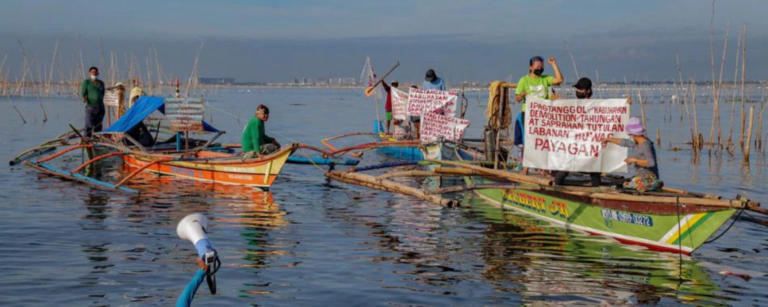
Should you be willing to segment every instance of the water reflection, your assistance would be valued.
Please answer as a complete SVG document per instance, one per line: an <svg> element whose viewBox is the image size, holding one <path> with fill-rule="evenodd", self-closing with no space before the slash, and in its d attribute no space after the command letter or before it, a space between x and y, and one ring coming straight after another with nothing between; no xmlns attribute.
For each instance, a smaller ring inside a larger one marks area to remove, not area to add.
<svg viewBox="0 0 768 307"><path fill-rule="evenodd" d="M663 305L683 303L706 304L724 304L729 299L716 295L720 290L710 279L708 273L689 257L666 253L657 253L615 243L606 238L590 236L551 225L544 221L520 214L516 211L504 210L485 204L481 199L473 199L473 211L488 219L482 246L482 256L488 268L482 274L498 291L522 293L525 302L538 305L571 305L578 304L597 305Z"/></svg>

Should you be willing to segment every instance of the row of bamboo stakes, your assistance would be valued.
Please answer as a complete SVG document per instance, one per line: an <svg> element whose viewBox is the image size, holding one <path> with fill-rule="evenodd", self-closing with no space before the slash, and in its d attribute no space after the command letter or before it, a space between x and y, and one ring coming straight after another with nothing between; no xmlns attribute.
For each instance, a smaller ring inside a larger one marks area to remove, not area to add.
<svg viewBox="0 0 768 307"><path fill-rule="evenodd" d="M759 111L752 105L747 112L746 77L747 26L745 23L739 34L735 56L733 85L726 85L723 80L724 70L731 28L729 23L726 28L718 75L716 69L714 41L714 24L710 35L711 67L710 97L714 109L708 138L704 138L700 129L697 108L697 87L694 79L684 80L678 52L676 56L678 75L674 83L674 96L667 97L665 91L660 91L660 106L668 98L677 104L681 122L685 111L690 131L690 141L695 163L706 146L708 154L726 152L732 156L739 150L745 164L749 163L752 150L765 154L764 142L765 87ZM23 122L28 122L12 100L12 96L49 97L59 95L79 97L80 83L87 77L87 66L83 54L82 41L78 51L71 55L71 62L64 62L60 51L58 39L54 44L50 65L30 60L22 40L17 40L22 57L22 68L15 80L11 80L6 54L0 64L0 93L8 99ZM166 73L161 64L157 49L152 44L142 62L134 53L119 55L113 51L106 52L101 41L99 65L108 86L112 86L122 80L131 80L127 83L143 84L147 94L161 96L172 92L174 77ZM720 112L724 89L732 88L730 100L731 104L730 123L726 140L724 140ZM636 96L640 108L642 121L646 126L646 99L652 90L639 88L631 90L625 77L624 93L627 97ZM191 90L195 96L198 92L199 57L204 45L200 44L184 93L187 97ZM596 88L599 99L605 91L618 98L622 91L622 86ZM735 119L736 109L737 89L740 89L740 120ZM575 60L566 41L566 48L572 59L575 73L579 76ZM733 129L738 121L739 140L733 140ZM47 114L41 100L39 102L43 115L43 122L47 122ZM672 112L660 112L665 119L672 120ZM656 133L657 143L660 147L661 134L657 128ZM56 72L58 82L54 82ZM36 67L37 74L32 74Z"/></svg>
<svg viewBox="0 0 768 307"><path fill-rule="evenodd" d="M81 44L79 51L72 54L71 62L62 61L63 57L59 51L60 41L55 42L50 63L41 63L30 59L22 41L19 38L18 43L22 57L21 70L13 80L11 76L11 67L7 64L8 55L4 54L0 67L0 94L8 98L15 97L43 97L62 96L79 97L80 86L83 80L88 78L88 68L93 65L99 68L102 80L110 87L121 81L126 87L133 86L143 86L146 93L150 95L162 96L173 93L174 81L176 77L165 72L154 44L149 48L145 57L141 59L131 52L121 56L114 51L109 51L109 59L108 63L106 52L101 43L100 58L96 63L88 64L84 58ZM199 69L199 58L204 45L202 44L197 52L190 76L186 83L185 96L196 95L201 88L198 81Z"/></svg>

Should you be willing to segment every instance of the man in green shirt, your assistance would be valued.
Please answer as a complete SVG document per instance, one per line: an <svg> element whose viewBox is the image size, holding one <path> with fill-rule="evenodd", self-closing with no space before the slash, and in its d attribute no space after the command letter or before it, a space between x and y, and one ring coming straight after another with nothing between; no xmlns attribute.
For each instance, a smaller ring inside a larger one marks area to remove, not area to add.
<svg viewBox="0 0 768 307"><path fill-rule="evenodd" d="M543 75L544 68L543 63L543 58L536 56L529 60L529 74L524 76L518 81L515 96L517 102L522 102L522 112L526 112L526 106L525 97L531 95L545 99L549 99L549 87L560 84L564 81L562 75L554 57L549 57L549 62L553 69L556 76Z"/></svg>
<svg viewBox="0 0 768 307"><path fill-rule="evenodd" d="M83 81L81 88L82 101L86 103L85 114L85 135L89 137L91 136L93 132L100 132L102 129L102 124L105 113L105 109L103 100L105 93L105 87L104 82L98 79L99 71L97 67L90 67L89 70L90 78Z"/></svg>
<svg viewBox="0 0 768 307"><path fill-rule="evenodd" d="M262 155L268 155L279 150L280 145L275 139L270 137L265 134L265 127L264 123L269 119L269 109L264 105L259 105L255 115L248 123L243 131L242 140L243 159L249 159L255 157L262 157Z"/></svg>

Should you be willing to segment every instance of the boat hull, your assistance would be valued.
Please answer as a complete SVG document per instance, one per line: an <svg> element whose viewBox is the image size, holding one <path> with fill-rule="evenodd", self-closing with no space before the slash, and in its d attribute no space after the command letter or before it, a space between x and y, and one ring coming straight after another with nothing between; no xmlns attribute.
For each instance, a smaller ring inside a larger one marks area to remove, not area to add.
<svg viewBox="0 0 768 307"><path fill-rule="evenodd" d="M519 189L486 189L484 190L474 190L476 194L494 206L517 211L545 220L559 226L584 232L594 235L600 235L613 238L622 243L645 246L656 251L690 254L698 248L720 228L736 211L735 209L710 209L700 210L676 204L653 204L639 205L639 202L602 206L551 195L545 192ZM465 177L466 184L487 184L496 182L482 177ZM653 208L653 206L664 206L665 208Z"/></svg>
<svg viewBox="0 0 768 307"><path fill-rule="evenodd" d="M174 176L182 178L217 184L239 185L262 188L269 188L275 181L293 150L286 150L278 153L271 159L253 162L245 162L234 160L230 163L207 163L204 159L200 162L192 161L181 161L163 162L152 165L144 170L159 174ZM134 168L140 168L152 163L155 159L146 156L136 155L127 155L122 158L127 165Z"/></svg>
<svg viewBox="0 0 768 307"><path fill-rule="evenodd" d="M379 147L381 148L376 148L376 152L387 156L393 158L401 160L412 161L420 161L424 160L424 156L419 148L415 147ZM383 134L384 130L379 122L374 121L373 126L373 130L376 134L375 138L377 142L396 141L393 139L391 139Z"/></svg>

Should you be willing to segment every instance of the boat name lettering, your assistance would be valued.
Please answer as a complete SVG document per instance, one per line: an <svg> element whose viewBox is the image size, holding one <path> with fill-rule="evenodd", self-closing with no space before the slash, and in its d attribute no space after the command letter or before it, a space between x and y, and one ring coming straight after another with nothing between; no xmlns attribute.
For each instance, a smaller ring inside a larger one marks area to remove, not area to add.
<svg viewBox="0 0 768 307"><path fill-rule="evenodd" d="M226 171L233 172L237 172L246 173L255 171L252 169L254 168L246 167L225 167L224 170Z"/></svg>
<svg viewBox="0 0 768 307"><path fill-rule="evenodd" d="M646 215L628 212L624 212L608 209L602 209L602 217L605 219L617 221L627 223L640 225L649 227L653 227L653 220L651 216Z"/></svg>
<svg viewBox="0 0 768 307"><path fill-rule="evenodd" d="M231 179L245 180L249 180L249 181L253 180L253 177L250 175L229 174L228 174L228 177Z"/></svg>
<svg viewBox="0 0 768 307"><path fill-rule="evenodd" d="M177 174L183 175L192 176L196 177L197 175L195 171L190 169L183 168L171 166L170 169L172 173Z"/></svg>
<svg viewBox="0 0 768 307"><path fill-rule="evenodd" d="M514 204L525 209L531 210L537 213L544 215L548 213L552 216L558 216L567 219L570 217L567 204L564 202L556 199L548 202L545 198L529 194L519 191L514 192L506 197Z"/></svg>

